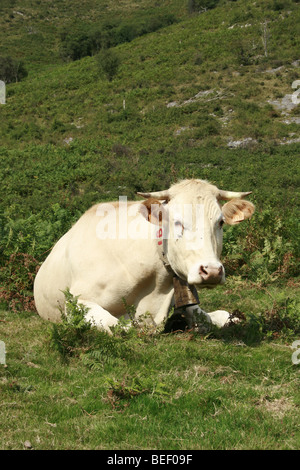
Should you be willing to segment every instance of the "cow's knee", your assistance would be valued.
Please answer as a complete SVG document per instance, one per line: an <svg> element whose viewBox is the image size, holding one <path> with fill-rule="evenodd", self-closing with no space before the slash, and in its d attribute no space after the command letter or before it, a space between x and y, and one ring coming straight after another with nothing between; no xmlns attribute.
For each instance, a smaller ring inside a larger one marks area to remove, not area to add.
<svg viewBox="0 0 300 470"><path fill-rule="evenodd" d="M78 302L88 308L88 311L85 316L86 321L91 322L91 324L101 330L104 330L111 334L111 329L109 328L116 326L118 322L118 319L112 315L106 310L99 305L93 302L82 299L79 299Z"/></svg>

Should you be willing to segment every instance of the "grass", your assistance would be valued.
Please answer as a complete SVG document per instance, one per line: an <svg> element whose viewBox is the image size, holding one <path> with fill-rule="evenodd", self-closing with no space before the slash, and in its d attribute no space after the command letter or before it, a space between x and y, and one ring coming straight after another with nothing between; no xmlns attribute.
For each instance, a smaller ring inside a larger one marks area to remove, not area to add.
<svg viewBox="0 0 300 470"><path fill-rule="evenodd" d="M1 310L0 337L7 345L7 366L0 366L0 386L1 396L0 417L1 427L0 448L5 449L23 449L25 441L29 441L33 449L145 449L168 450L212 449L298 449L300 444L299 421L299 366L292 364L292 338L279 340L267 339L257 336L257 342L248 345L235 334L203 337L190 332L173 334L158 333L153 335L126 333L109 340L114 346L104 361L104 356L87 356L83 348L65 362L50 341L52 326L33 313L17 314ZM244 293L244 312L251 313L250 305L255 305L256 313L270 303L268 296L258 295L257 290L248 288ZM297 296L296 289L290 289L289 295ZM98 333L101 337L101 342L105 343L106 334ZM121 344L121 355L115 353ZM234 295L227 302L233 303ZM126 347L132 353L126 354Z"/></svg>

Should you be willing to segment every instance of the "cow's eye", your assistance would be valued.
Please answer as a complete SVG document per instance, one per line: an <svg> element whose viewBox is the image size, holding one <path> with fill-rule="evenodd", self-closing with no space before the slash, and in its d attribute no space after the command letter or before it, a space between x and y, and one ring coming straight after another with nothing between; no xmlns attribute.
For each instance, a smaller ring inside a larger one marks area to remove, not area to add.
<svg viewBox="0 0 300 470"><path fill-rule="evenodd" d="M179 220L178 220L174 222L175 229L175 233L176 237L181 237L183 233L184 229L183 225L182 224Z"/></svg>
<svg viewBox="0 0 300 470"><path fill-rule="evenodd" d="M219 222L219 227L222 228L225 222L224 219L221 219Z"/></svg>
<svg viewBox="0 0 300 470"><path fill-rule="evenodd" d="M179 230L183 231L183 226L181 222L179 221L175 221L175 226L176 230L180 231Z"/></svg>

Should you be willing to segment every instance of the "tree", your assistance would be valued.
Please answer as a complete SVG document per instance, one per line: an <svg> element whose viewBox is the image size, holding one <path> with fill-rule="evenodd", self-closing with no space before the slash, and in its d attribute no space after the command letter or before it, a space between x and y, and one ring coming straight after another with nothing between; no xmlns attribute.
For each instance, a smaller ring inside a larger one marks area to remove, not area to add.
<svg viewBox="0 0 300 470"><path fill-rule="evenodd" d="M4 57L0 57L0 79L6 83L18 82L19 81L27 76L27 72L24 65L22 61L13 59L9 56Z"/></svg>
<svg viewBox="0 0 300 470"><path fill-rule="evenodd" d="M97 62L100 73L104 74L108 79L110 81L113 79L117 72L120 64L120 60L119 58L112 50L108 49L103 49L97 56Z"/></svg>
<svg viewBox="0 0 300 470"><path fill-rule="evenodd" d="M219 2L219 0L188 0L188 11L190 14L195 13L200 13L206 11L206 10L215 8Z"/></svg>

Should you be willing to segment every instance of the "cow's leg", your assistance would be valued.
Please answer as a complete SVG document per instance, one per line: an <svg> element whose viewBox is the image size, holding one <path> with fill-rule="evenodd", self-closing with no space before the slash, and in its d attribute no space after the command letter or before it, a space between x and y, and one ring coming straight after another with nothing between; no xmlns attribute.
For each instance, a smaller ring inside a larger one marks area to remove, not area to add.
<svg viewBox="0 0 300 470"><path fill-rule="evenodd" d="M212 324L213 324L219 327L222 327L226 325L229 321L230 317L230 313L224 310L219 310L212 312L206 314L210 317ZM231 321L235 321L234 317Z"/></svg>
<svg viewBox="0 0 300 470"><path fill-rule="evenodd" d="M218 327L223 327L229 321L230 317L230 313L224 310L219 310L212 312L206 312L202 310L199 306L186 307L186 311L185 315L189 328L192 328L196 324L198 325L204 323L216 325Z"/></svg>
<svg viewBox="0 0 300 470"><path fill-rule="evenodd" d="M99 329L102 329L106 331L111 334L110 327L117 325L118 319L112 315L106 310L96 303L94 302L79 298L77 303L83 305L89 309L85 316L85 319L90 322Z"/></svg>
<svg viewBox="0 0 300 470"><path fill-rule="evenodd" d="M187 323L187 328L191 329L195 327L200 328L198 327L205 328L203 329L208 328L212 321L209 315L198 306L194 305L194 306L187 307L186 306L184 315Z"/></svg>

